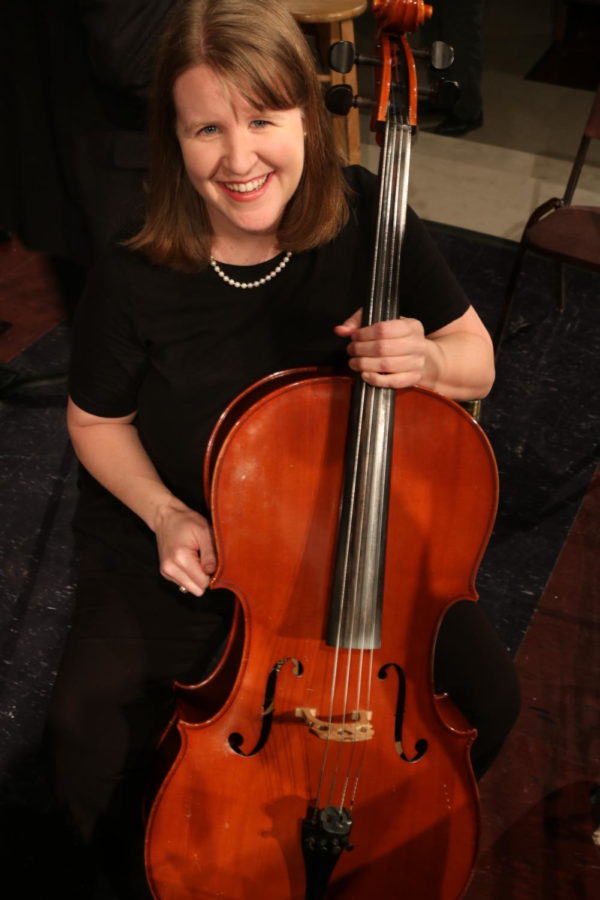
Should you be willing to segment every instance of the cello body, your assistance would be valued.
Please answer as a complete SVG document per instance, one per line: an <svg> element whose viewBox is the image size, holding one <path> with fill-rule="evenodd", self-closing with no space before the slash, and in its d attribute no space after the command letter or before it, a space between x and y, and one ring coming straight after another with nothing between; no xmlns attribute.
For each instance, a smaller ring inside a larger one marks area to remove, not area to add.
<svg viewBox="0 0 600 900"><path fill-rule="evenodd" d="M362 895L415 900L459 900L467 886L477 850L479 825L477 792L469 752L476 735L447 696L434 693L433 668L436 637L445 612L458 601L476 601L475 576L496 516L497 472L490 446L475 421L453 401L422 388L382 389L348 376L313 369L279 373L246 390L223 414L211 438L205 464L205 479L219 563L211 587L231 590L239 601L233 633L215 673L195 688L178 687L179 712L163 742L172 759L150 811L145 842L148 880L156 900L355 900ZM416 67L405 35L432 13L423 0L373 0L381 26L376 80L381 92L373 121L382 143L371 290L362 320L368 324L397 318L411 142L416 124Z"/></svg>
<svg viewBox="0 0 600 900"><path fill-rule="evenodd" d="M449 699L433 690L433 656L437 631L446 609L459 600L476 600L475 575L493 525L497 499L497 475L493 454L481 429L459 405L426 389L410 388L396 392L383 597L381 639L371 652L329 646L327 631L352 383L349 376L302 370L271 377L246 392L224 415L212 439L206 467L219 562L212 586L231 589L240 603L237 627L220 668L231 671L234 656L237 673L220 704L209 702L204 715L190 716L187 700L180 709L173 761L150 810L146 841L147 876L155 897L161 900L352 900L368 890L369 895L427 900L457 900L467 887L476 852L479 824L476 786L468 755L475 734ZM339 821L326 822L331 810L343 810L352 823L344 838ZM316 820L325 821L325 831L310 826Z"/></svg>

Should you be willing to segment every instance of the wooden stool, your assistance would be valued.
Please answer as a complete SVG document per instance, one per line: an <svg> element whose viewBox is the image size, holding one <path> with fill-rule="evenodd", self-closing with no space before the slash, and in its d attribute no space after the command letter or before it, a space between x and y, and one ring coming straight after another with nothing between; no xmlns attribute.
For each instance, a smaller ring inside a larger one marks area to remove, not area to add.
<svg viewBox="0 0 600 900"><path fill-rule="evenodd" d="M283 0L289 11L302 26L312 26L315 32L319 54L327 67L328 51L330 46L337 41L343 40L354 43L354 29L353 20L364 12L367 6L366 0L301 0ZM352 109L348 116L333 116L333 128L336 141L342 153L350 164L360 164L360 129L358 109ZM354 94L358 92L356 69L347 74L342 74L331 70L319 78L332 84L349 84Z"/></svg>

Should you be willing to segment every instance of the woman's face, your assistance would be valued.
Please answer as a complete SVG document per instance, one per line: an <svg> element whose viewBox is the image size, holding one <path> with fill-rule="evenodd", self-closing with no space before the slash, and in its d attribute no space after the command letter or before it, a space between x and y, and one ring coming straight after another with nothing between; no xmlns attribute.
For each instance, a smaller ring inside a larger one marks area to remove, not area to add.
<svg viewBox="0 0 600 900"><path fill-rule="evenodd" d="M174 99L177 116L177 134L186 170L191 182L205 202L214 234L213 251L240 241L247 244L249 238L275 235L287 204L298 186L304 166L304 142L303 117L300 109L259 111L246 101L232 85L225 87L208 66L196 66L185 71L174 83Z"/></svg>

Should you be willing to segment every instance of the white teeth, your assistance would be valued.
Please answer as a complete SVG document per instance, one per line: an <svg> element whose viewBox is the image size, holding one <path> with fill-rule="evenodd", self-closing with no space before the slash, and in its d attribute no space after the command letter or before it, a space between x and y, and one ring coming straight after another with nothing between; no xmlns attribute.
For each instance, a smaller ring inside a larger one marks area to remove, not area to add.
<svg viewBox="0 0 600 900"><path fill-rule="evenodd" d="M258 189L263 186L267 179L268 175L267 175L245 183L225 183L225 186L230 190L235 192L244 193L250 192Z"/></svg>

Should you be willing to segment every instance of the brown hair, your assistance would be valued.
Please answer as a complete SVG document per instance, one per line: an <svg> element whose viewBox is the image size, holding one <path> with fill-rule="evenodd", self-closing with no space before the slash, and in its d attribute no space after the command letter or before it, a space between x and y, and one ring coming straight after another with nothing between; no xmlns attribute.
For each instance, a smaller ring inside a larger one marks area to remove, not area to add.
<svg viewBox="0 0 600 900"><path fill-rule="evenodd" d="M209 261L212 230L204 202L192 185L185 170L175 128L176 116L172 88L179 75L192 66L206 65L231 84L258 109L303 109L306 133L305 162L300 184L288 203L277 235L280 248L300 252L326 243L337 235L348 218L345 183L331 134L331 126L322 101L320 86L310 49L294 19L278 0L182 0L171 16L159 48L150 100L149 125L151 160L145 221L140 231L127 244L142 251L154 262L189 272L205 267Z"/></svg>

